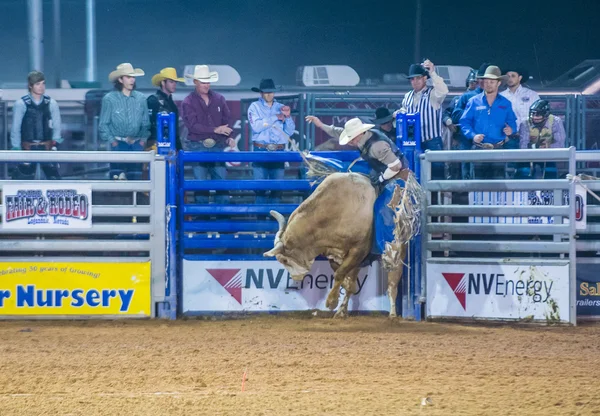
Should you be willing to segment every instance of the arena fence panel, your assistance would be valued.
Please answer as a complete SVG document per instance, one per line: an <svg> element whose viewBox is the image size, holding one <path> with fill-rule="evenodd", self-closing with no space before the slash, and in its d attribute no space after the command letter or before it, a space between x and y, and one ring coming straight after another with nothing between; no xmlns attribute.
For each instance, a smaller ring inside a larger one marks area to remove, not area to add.
<svg viewBox="0 0 600 416"><path fill-rule="evenodd" d="M576 204L569 204L576 199L576 181L568 179L536 180L431 180L431 164L461 161L492 164L561 162L568 163L570 175L576 175L575 147L566 149L451 151L427 152L422 156L422 184L427 194L422 261L425 272L422 291L427 303L428 318L523 320L576 323ZM450 196L450 203L439 200L434 204L431 197L434 192L443 192Z"/></svg>
<svg viewBox="0 0 600 416"><path fill-rule="evenodd" d="M0 271L3 283L0 292L0 315L4 318L21 317L50 318L63 317L144 317L163 316L165 297L165 159L150 152L68 152L0 151L0 162L14 164L31 170L37 161L42 165L69 163L111 163L134 164L147 167L147 180L1 180L2 202L2 221L0 229Z"/></svg>

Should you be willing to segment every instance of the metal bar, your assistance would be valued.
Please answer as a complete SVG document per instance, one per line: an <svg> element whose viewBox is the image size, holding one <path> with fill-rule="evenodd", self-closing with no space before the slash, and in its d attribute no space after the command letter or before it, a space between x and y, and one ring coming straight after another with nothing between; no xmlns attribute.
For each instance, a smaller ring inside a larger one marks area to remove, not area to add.
<svg viewBox="0 0 600 416"><path fill-rule="evenodd" d="M586 207L587 215L588 217L593 216L600 216L600 205L587 205Z"/></svg>
<svg viewBox="0 0 600 416"><path fill-rule="evenodd" d="M553 189L569 189L569 180L555 180L467 180L433 180L425 184L428 191L456 191L460 192L477 191L523 191Z"/></svg>
<svg viewBox="0 0 600 416"><path fill-rule="evenodd" d="M432 234L439 233L464 234L484 234L482 235L495 234L526 235L542 235L569 234L570 226L559 224L490 224L468 223L429 223L426 227L427 232Z"/></svg>
<svg viewBox="0 0 600 416"><path fill-rule="evenodd" d="M569 149L519 149L517 150L479 150L475 152L471 150L429 151L425 151L425 158L431 162L481 162L524 161L529 162L534 161L567 161L569 156Z"/></svg>
<svg viewBox="0 0 600 416"><path fill-rule="evenodd" d="M29 65L31 70L43 71L44 52L43 43L43 15L42 0L28 0L28 20L29 50L30 56Z"/></svg>
<svg viewBox="0 0 600 416"><path fill-rule="evenodd" d="M53 18L54 22L53 27L53 44L54 48L55 86L57 88L61 88L61 29L60 6L60 0L53 0Z"/></svg>
<svg viewBox="0 0 600 416"><path fill-rule="evenodd" d="M150 165L150 177L153 181L154 189L152 193L152 207L153 211L152 218L153 234L150 242L151 246L150 250L152 261L152 292L155 297L163 299L167 296L166 289L167 284L166 269L166 257L169 253L166 253L166 221L165 217L166 195L166 164L164 159L155 162ZM176 262L175 257L171 261Z"/></svg>
<svg viewBox="0 0 600 416"><path fill-rule="evenodd" d="M551 216L558 215L567 217L569 214L569 206L563 206L490 206L458 205L433 205L428 208L428 214L432 216L437 216L441 215L450 216L505 216L518 217L541 216ZM599 208L599 215L600 213L600 205Z"/></svg>
<svg viewBox="0 0 600 416"><path fill-rule="evenodd" d="M273 248L274 243L273 240L262 239L250 240L228 240L220 239L198 240L188 240L184 239L181 243L184 247L184 249L195 249L232 248L256 248L269 249Z"/></svg>
<svg viewBox="0 0 600 416"><path fill-rule="evenodd" d="M486 252L491 252L504 253L508 252L531 253L569 253L569 242L560 243L550 242L537 242L533 241L529 242L501 241L481 241L467 240L461 241L437 240L427 243L426 248L431 251L442 251L446 250L453 251Z"/></svg>
<svg viewBox="0 0 600 416"><path fill-rule="evenodd" d="M97 240L73 240L47 239L45 240L16 240L6 241L0 240L0 250L5 251L68 251L95 252L106 251L110 252L123 251L150 251L150 241L133 241Z"/></svg>
<svg viewBox="0 0 600 416"><path fill-rule="evenodd" d="M278 223L274 221L254 221L250 222L242 221L209 221L207 222L184 222L183 227L183 232L276 232L279 228Z"/></svg>
<svg viewBox="0 0 600 416"><path fill-rule="evenodd" d="M51 162L94 163L100 163L104 162L111 163L151 163L157 156L152 152L117 152L95 151L83 151L79 152L63 151L0 151L0 162L16 163L17 162Z"/></svg>
<svg viewBox="0 0 600 416"><path fill-rule="evenodd" d="M569 320L571 324L576 325L577 323L576 311L577 293L577 276L576 272L577 254L577 243L576 236L577 232L576 227L576 205L575 201L576 197L576 185L575 181L570 181L569 194L570 209L569 218L569 271L570 303ZM576 173L576 153L574 147L570 147L569 168L570 175L574 176Z"/></svg>
<svg viewBox="0 0 600 416"><path fill-rule="evenodd" d="M202 190L262 190L290 190L307 191L313 188L308 180L245 180L241 181L235 180L186 180L183 184L183 191Z"/></svg>
<svg viewBox="0 0 600 416"><path fill-rule="evenodd" d="M152 232L152 225L149 223L103 223L99 224L94 224L92 228L70 229L38 229L34 228L30 229L25 229L13 230L9 228L0 228L0 235L27 234L25 235L50 234L79 234L83 235L94 234L148 234Z"/></svg>
<svg viewBox="0 0 600 416"><path fill-rule="evenodd" d="M92 214L94 217L101 216L115 217L116 216L151 216L152 213L151 206L119 206L102 205L98 206L92 206Z"/></svg>
<svg viewBox="0 0 600 416"><path fill-rule="evenodd" d="M180 152L179 156L182 163L199 162L230 162L232 161L239 162L303 162L302 156L297 152L278 151L268 152L241 151L239 152ZM335 159L343 161L352 161L361 156L359 152L349 151L344 151L332 152L311 152L311 155L327 158Z"/></svg>
<svg viewBox="0 0 600 416"><path fill-rule="evenodd" d="M576 251L591 251L595 252L600 251L600 241L588 240L580 240L576 242Z"/></svg>
<svg viewBox="0 0 600 416"><path fill-rule="evenodd" d="M276 211L284 215L289 215L299 206L295 204L257 205L224 205L212 204L210 205L183 205L183 213L188 214L233 215L254 214L269 215L271 210ZM96 212L94 206L94 215Z"/></svg>
<svg viewBox="0 0 600 416"><path fill-rule="evenodd" d="M152 182L146 181L111 181L107 180L101 181L86 181L81 181L79 182L91 185L92 191L132 192L138 191L143 192L148 192L153 191L154 186ZM19 181L19 184L26 185L46 185L48 181L41 180L39 181ZM14 185L15 181L2 180L0 183L0 188L6 185ZM69 182L65 181L63 184L61 180L60 186L62 187ZM76 183L78 181L71 181Z"/></svg>
<svg viewBox="0 0 600 416"><path fill-rule="evenodd" d="M91 82L96 81L96 27L95 4L95 0L86 0L86 77L86 81Z"/></svg>

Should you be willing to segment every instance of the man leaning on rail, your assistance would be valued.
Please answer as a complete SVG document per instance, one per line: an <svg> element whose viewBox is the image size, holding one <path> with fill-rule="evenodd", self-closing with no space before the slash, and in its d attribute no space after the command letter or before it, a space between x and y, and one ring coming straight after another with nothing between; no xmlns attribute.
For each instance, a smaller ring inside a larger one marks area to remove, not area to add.
<svg viewBox="0 0 600 416"><path fill-rule="evenodd" d="M290 107L279 102L274 98L274 94L277 89L272 79L264 79L260 81L259 87L253 87L252 91L260 93L260 98L249 106L248 113L248 120L251 127L252 134L253 150L257 152L269 152L284 151L289 137L295 132L295 126ZM268 179L279 180L284 178L284 162L253 162L253 175L256 180ZM281 198L281 191L271 191L268 199L265 191L257 191L256 204L279 203Z"/></svg>
<svg viewBox="0 0 600 416"><path fill-rule="evenodd" d="M33 71L28 74L28 85L29 93L14 102L11 135L12 150L57 150L58 144L62 143L61 130L61 117L57 102L45 94L45 77L43 73L38 71ZM37 163L20 163L12 175L13 179L30 180L35 179ZM46 178L50 180L60 179L57 163L41 163L40 165Z"/></svg>
<svg viewBox="0 0 600 416"><path fill-rule="evenodd" d="M484 76L478 77L484 80L484 91L471 98L459 122L463 133L466 138L473 141L473 149L477 150L484 149L517 149L520 141L511 138L513 133L517 130L516 118L509 100L497 93L503 78L499 67L491 65L485 71ZM475 163L475 179L505 179L505 163Z"/></svg>

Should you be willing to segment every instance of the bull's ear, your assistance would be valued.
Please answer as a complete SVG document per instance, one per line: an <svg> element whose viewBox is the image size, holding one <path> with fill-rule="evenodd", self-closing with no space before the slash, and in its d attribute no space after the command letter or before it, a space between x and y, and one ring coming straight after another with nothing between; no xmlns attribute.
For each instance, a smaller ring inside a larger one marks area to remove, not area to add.
<svg viewBox="0 0 600 416"><path fill-rule="evenodd" d="M272 250L269 251L264 253L263 256L266 257L274 257L278 254L280 254L283 250L283 243L280 241L279 241Z"/></svg>

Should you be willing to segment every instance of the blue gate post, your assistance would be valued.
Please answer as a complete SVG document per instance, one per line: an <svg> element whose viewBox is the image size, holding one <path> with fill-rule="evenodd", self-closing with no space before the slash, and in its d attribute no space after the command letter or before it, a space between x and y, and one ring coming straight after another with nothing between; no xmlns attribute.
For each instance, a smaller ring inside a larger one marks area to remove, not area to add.
<svg viewBox="0 0 600 416"><path fill-rule="evenodd" d="M158 154L165 156L166 164L166 208L165 212L166 218L166 269L165 296L166 302L159 305L158 310L158 318L176 319L177 309L177 286L176 282L177 270L176 245L177 239L176 231L177 207L176 200L178 180L177 179L177 173L176 130L175 124L176 120L174 113L163 113L158 115L157 120L157 144Z"/></svg>
<svg viewBox="0 0 600 416"><path fill-rule="evenodd" d="M419 321L422 320L420 299L421 291L421 235L419 234L409 243L409 251L406 262L409 266L404 268L403 278L401 284L402 297L397 299L402 302L401 309L403 318L412 318ZM413 114L408 114L398 113L396 117L396 128L397 138L396 142L402 151L409 163L409 168L414 172L417 179L420 183L420 172L421 168L419 158L422 151L421 146L421 130L420 115L418 112ZM400 305L397 304L398 311Z"/></svg>

